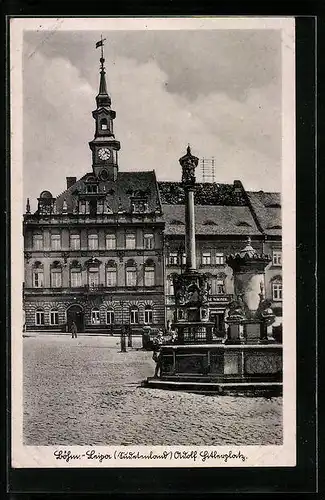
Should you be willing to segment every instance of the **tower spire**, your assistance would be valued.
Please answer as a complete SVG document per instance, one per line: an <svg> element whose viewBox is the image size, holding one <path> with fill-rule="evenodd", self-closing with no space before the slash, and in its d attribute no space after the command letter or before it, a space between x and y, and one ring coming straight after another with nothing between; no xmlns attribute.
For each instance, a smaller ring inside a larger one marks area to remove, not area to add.
<svg viewBox="0 0 325 500"><path fill-rule="evenodd" d="M105 39L104 40L101 34L101 39L96 44L96 48L101 47L100 68L100 77L99 92L96 98L97 107L110 106L111 104L111 100L107 90L105 66L104 65L105 61L103 48Z"/></svg>

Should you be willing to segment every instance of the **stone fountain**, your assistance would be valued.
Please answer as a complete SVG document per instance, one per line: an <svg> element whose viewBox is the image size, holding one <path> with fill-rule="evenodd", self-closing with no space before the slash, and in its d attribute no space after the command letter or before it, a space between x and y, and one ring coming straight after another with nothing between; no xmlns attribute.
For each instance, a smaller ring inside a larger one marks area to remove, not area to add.
<svg viewBox="0 0 325 500"><path fill-rule="evenodd" d="M209 296L210 288L207 276L196 269L195 218L194 196L195 188L195 169L198 164L198 158L192 155L189 145L186 154L179 160L182 170L182 183L185 194L185 226L186 264L184 273L173 276L175 300L175 309L173 327L177 333L175 342L163 345L161 351L161 370L159 378L150 377L144 382L145 386L160 388L216 392L268 391L280 393L282 389L282 345L276 343L268 331L275 317L269 303L264 296L264 277L265 269L271 259L269 255L259 254L253 249L250 238L241 252L227 257L226 262L233 269L235 298L230 304L226 315L227 335L223 340L213 336L213 323L209 318Z"/></svg>

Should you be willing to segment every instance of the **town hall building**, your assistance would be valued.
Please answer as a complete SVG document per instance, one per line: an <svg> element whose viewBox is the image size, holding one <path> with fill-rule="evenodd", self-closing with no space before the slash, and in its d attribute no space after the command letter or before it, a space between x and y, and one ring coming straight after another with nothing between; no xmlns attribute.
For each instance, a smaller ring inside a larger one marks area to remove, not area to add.
<svg viewBox="0 0 325 500"><path fill-rule="evenodd" d="M173 273L180 273L185 263L185 250L184 193L181 182L158 182L155 171L129 172L119 170L118 153L121 144L114 136L113 124L116 114L112 107L107 88L103 55L101 61L99 92L96 98L96 108L92 114L95 124L95 134L89 145L92 156L92 169L81 178L67 177L65 191L56 197L46 189L39 194L37 212L31 213L28 199L23 223L25 271L24 286L24 312L26 330L65 331L74 320L78 329L87 332L119 332L123 325L131 325L133 332L140 332L144 324L164 328L168 320L173 321L174 305L172 282ZM195 192L197 267L209 275L211 281L210 312L220 332L224 327L223 320L226 308L233 296L232 270L226 265L226 256L242 249L249 236L256 251L273 256L265 275L265 296L269 299L280 323L282 319L281 197L279 193L247 192L240 181L235 180L233 184L198 183Z"/></svg>

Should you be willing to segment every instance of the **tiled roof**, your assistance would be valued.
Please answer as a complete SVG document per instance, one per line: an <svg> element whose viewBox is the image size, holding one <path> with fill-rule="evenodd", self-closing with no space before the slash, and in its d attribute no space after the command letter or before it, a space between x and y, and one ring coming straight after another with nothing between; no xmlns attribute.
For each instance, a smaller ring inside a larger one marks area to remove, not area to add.
<svg viewBox="0 0 325 500"><path fill-rule="evenodd" d="M246 202L241 189L239 189L233 184L203 183L197 183L195 187L194 200L196 205L209 205L244 206ZM183 205L185 200L184 190L180 182L158 182L161 200L162 204L177 205Z"/></svg>
<svg viewBox="0 0 325 500"><path fill-rule="evenodd" d="M282 232L281 205L281 197L280 193L274 192L264 192L262 191L256 192L246 191L247 195L253 209L263 230L267 235L274 236L281 236Z"/></svg>
<svg viewBox="0 0 325 500"><path fill-rule="evenodd" d="M131 198L134 196L145 197L148 204L148 211L153 212L160 206L155 171L145 171L143 172L118 172L117 180L115 182L111 181L99 181L98 188L99 193L106 194L105 199L110 209L115 213L119 211L130 212L131 206ZM87 173L68 189L63 192L56 198L55 205L57 213L61 213L63 208L64 201L66 201L68 213L73 212L77 205L78 195L86 192L86 181L94 175L93 173Z"/></svg>
<svg viewBox="0 0 325 500"><path fill-rule="evenodd" d="M245 236L252 235L261 235L259 231L248 207L240 206L209 206L195 205L195 230L197 235L241 235ZM168 235L183 235L185 232L185 209L184 205L179 205L163 204L163 213L166 224L164 232Z"/></svg>

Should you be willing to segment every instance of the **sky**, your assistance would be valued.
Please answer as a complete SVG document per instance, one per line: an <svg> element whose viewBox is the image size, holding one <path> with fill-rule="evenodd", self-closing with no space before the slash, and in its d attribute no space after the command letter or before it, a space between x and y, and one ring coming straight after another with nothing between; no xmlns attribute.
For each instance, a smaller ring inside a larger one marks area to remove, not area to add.
<svg viewBox="0 0 325 500"><path fill-rule="evenodd" d="M100 49L94 48L101 35L106 39L104 50L107 84L117 116L114 122L115 137L120 141L119 165L120 171L155 170L159 180L180 180L181 172L178 160L185 152L188 142L195 156L215 159L215 182L230 183L239 178L247 190L281 191L281 32L277 30L214 30L141 31L25 31L23 53L23 117L24 197L30 197L32 207L36 208L36 199L42 190L50 190L55 197L65 190L67 176L80 177L91 170L91 155L88 143L94 136L94 121L91 114L95 107L95 98L98 92ZM196 180L202 180L199 166Z"/></svg>

